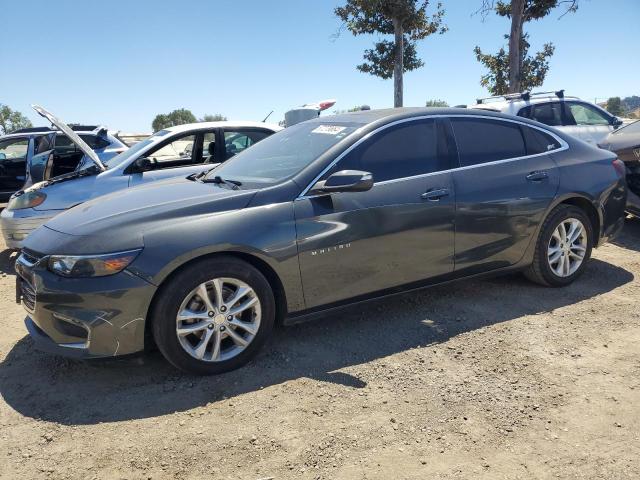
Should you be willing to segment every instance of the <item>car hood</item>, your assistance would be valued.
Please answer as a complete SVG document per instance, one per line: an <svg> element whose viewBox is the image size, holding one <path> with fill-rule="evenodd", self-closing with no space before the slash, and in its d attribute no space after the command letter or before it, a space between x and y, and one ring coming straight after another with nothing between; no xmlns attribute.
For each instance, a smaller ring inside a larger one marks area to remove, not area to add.
<svg viewBox="0 0 640 480"><path fill-rule="evenodd" d="M168 222L186 222L201 217L208 217L232 210L244 208L255 194L255 190L231 190L227 186L208 183L201 183L184 179L171 179L115 192L83 203L58 215L30 235L25 242L25 247L41 253L70 253L77 254L107 252L144 246L144 233L150 229L159 229Z"/></svg>
<svg viewBox="0 0 640 480"><path fill-rule="evenodd" d="M32 105L32 108L40 115L49 121L67 136L96 166L101 171L105 171L106 168L97 155L86 142L83 141L81 137L72 130L67 124L39 105Z"/></svg>

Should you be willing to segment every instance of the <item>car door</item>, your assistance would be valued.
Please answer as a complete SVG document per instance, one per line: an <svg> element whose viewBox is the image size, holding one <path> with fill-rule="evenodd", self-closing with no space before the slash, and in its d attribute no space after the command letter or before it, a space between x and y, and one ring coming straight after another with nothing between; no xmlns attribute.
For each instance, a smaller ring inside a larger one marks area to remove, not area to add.
<svg viewBox="0 0 640 480"><path fill-rule="evenodd" d="M604 140L609 133L613 131L613 123L614 117L590 104L576 101L566 101L567 113L569 115L571 122L575 124L579 138L595 146Z"/></svg>
<svg viewBox="0 0 640 480"><path fill-rule="evenodd" d="M357 146L318 179L324 180L333 173L344 170L358 170L370 172L375 183L370 191L303 196L294 201L300 267L306 304L309 308L449 273L453 271L455 195L450 169L451 158L441 125L432 118L405 122L380 130Z"/></svg>
<svg viewBox="0 0 640 480"><path fill-rule="evenodd" d="M12 137L0 141L0 203L6 203L11 195L22 188L25 182L26 170L26 161L29 149L29 137Z"/></svg>
<svg viewBox="0 0 640 480"><path fill-rule="evenodd" d="M561 147L560 140L541 130L512 121L486 117L462 116L450 118L455 136L460 165L452 174L456 192L455 270L467 274L513 265L521 259L543 214L555 196L559 185L559 174L550 152Z"/></svg>
<svg viewBox="0 0 640 480"><path fill-rule="evenodd" d="M211 152L214 152L217 129L195 132L187 132L181 135L172 137L162 142L144 155L153 162L153 169L137 173L132 167L126 171L130 174L129 186L132 186L173 177L185 177L191 174L200 172L211 168L216 161L215 155L210 155L208 149L211 144Z"/></svg>

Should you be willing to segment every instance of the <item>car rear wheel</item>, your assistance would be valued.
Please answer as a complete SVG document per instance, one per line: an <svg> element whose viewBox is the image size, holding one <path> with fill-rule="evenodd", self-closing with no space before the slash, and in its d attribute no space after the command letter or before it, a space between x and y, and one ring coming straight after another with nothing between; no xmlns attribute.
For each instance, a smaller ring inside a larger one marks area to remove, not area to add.
<svg viewBox="0 0 640 480"><path fill-rule="evenodd" d="M187 372L202 375L222 373L242 366L254 356L272 331L275 317L275 302L271 287L262 273L246 262L230 257L220 257L205 260L186 268L173 277L163 286L153 310L152 318L154 338L161 352L173 365Z"/></svg>
<svg viewBox="0 0 640 480"><path fill-rule="evenodd" d="M551 212L543 224L537 241L533 264L524 272L528 279L543 285L556 287L568 285L581 275L591 254L593 240L593 233L591 221L582 209L571 205L560 205Z"/></svg>

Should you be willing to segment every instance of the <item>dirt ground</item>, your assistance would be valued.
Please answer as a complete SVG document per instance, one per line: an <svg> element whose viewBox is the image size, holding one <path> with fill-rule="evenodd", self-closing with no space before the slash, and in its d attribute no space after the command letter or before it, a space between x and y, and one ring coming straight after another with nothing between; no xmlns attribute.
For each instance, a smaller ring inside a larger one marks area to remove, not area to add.
<svg viewBox="0 0 640 480"><path fill-rule="evenodd" d="M280 329L255 362L237 371L213 378L193 378L173 370L157 353L132 359L86 363L71 361L37 352L26 335L23 309L14 303L13 254L0 252L0 469L1 479L294 479L640 479L640 285L640 221L629 220L621 239L596 251L582 279L566 289L547 289L532 285L518 275L480 281L468 281L380 301L316 322Z"/></svg>

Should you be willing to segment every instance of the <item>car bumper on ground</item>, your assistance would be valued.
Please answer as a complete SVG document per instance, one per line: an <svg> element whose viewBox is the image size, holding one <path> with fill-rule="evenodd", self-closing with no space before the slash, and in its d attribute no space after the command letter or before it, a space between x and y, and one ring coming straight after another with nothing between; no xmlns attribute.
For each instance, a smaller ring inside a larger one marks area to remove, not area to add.
<svg viewBox="0 0 640 480"><path fill-rule="evenodd" d="M65 210L52 210L38 211L33 209L11 210L4 209L0 215L0 227L7 248L13 249L17 249L21 248L24 240L30 233L56 215Z"/></svg>
<svg viewBox="0 0 640 480"><path fill-rule="evenodd" d="M135 353L144 349L145 333L145 317L156 287L126 270L111 276L91 278L63 278L52 273L46 267L48 257L23 252L16 262L17 281L16 290L16 299L21 301L28 314L26 326L37 347L45 351L76 358L110 357Z"/></svg>

